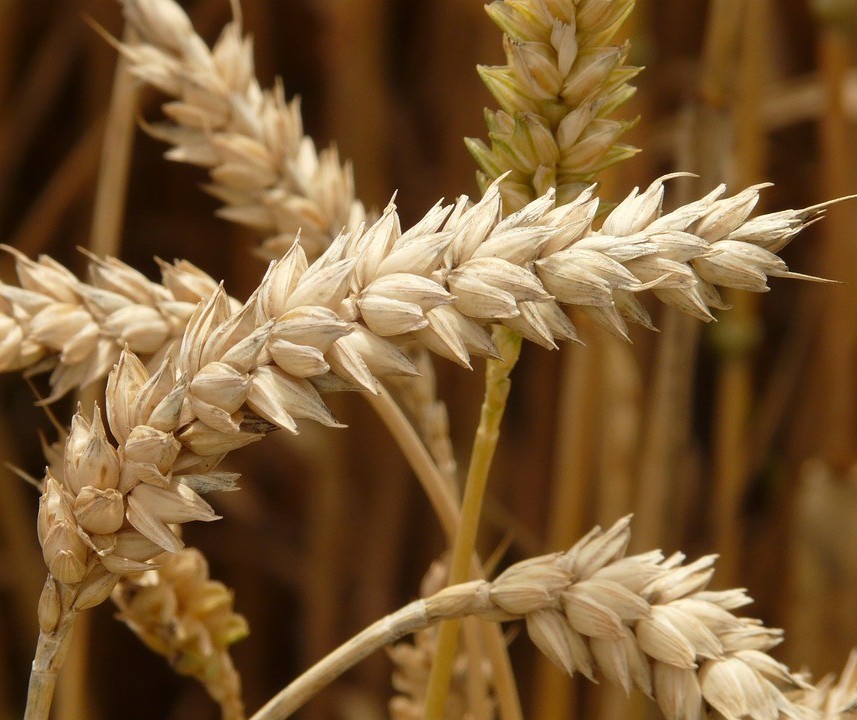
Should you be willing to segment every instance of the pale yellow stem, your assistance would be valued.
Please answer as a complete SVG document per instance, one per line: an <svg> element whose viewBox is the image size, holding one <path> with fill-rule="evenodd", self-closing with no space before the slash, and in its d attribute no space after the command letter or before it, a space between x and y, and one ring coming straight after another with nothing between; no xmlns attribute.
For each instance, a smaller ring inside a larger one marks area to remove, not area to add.
<svg viewBox="0 0 857 720"><path fill-rule="evenodd" d="M455 536L450 567L449 584L456 584L467 580L471 559L474 554L482 506L491 466L499 437L499 430L511 385L509 376L517 361L521 346L521 337L503 326L495 326L493 339L501 355L501 360L489 360L486 367L485 394L465 485L459 528ZM435 657L429 679L424 717L428 720L442 720L457 647L459 625L458 620L442 623L439 631Z"/></svg>
<svg viewBox="0 0 857 720"><path fill-rule="evenodd" d="M282 690L252 716L249 720L283 720L299 709L302 705L346 671L382 647L398 640L408 634L424 628L433 623L427 617L424 600L418 600L383 618L362 631L328 655Z"/></svg>
<svg viewBox="0 0 857 720"><path fill-rule="evenodd" d="M383 386L379 386L379 393L375 395L367 394L367 400L385 424L405 456L427 495L450 543L456 538L462 514L457 498L452 494L449 483L434 461L411 424L402 411ZM493 669L494 686L501 717L505 720L519 720L522 716L518 694L505 641L499 627L493 624L483 625L483 641ZM474 577L484 577L477 558L471 550L467 558L471 564Z"/></svg>
<svg viewBox="0 0 857 720"><path fill-rule="evenodd" d="M117 61L109 109L104 133L89 248L94 253L101 256L118 254L123 222L130 164L133 147L138 90L128 70L126 59L120 55ZM126 31L122 42L133 41L130 29Z"/></svg>
<svg viewBox="0 0 857 720"><path fill-rule="evenodd" d="M302 705L346 671L385 645L395 642L408 634L416 632L445 619L482 614L495 609L487 593L480 593L479 589L485 582L473 582L456 588L452 594L444 590L428 598L418 600L377 621L334 650L282 690L252 716L249 720L283 720L299 709ZM463 597L469 600L464 603L460 602ZM499 628L495 622L490 624Z"/></svg>
<svg viewBox="0 0 857 720"><path fill-rule="evenodd" d="M69 607L62 607L59 612L59 617L52 631L40 631L38 642L32 665L24 720L48 720L59 672L69 648L76 613L71 608L68 601ZM70 596L65 593L61 593L67 601Z"/></svg>
<svg viewBox="0 0 857 720"><path fill-rule="evenodd" d="M379 391L377 395L366 393L365 397L387 428L402 451L424 490L446 535L451 538L455 536L460 516L460 510L457 500L453 494L448 483L422 442L419 436L398 405L383 386L379 386Z"/></svg>

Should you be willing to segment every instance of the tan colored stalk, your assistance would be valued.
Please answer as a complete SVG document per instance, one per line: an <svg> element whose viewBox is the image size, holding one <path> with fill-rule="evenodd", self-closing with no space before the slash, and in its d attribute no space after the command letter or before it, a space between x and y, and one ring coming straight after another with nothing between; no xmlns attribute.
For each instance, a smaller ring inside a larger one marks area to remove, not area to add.
<svg viewBox="0 0 857 720"><path fill-rule="evenodd" d="M379 393L366 395L367 399L387 427L406 457L428 497L449 541L453 543L462 525L463 512L456 499L448 482L432 459L419 437L398 406L380 384ZM496 627L484 626L482 634L488 656L492 664L494 675L495 691L503 718L520 717L520 703L504 639ZM475 576L482 576L473 547L465 559ZM475 520L478 525L478 513Z"/></svg>
<svg viewBox="0 0 857 720"><path fill-rule="evenodd" d="M99 256L117 256L123 224L137 109L138 88L128 70L128 61L120 56L117 61L106 125L104 132L89 246L89 250ZM133 42L133 31L126 29L125 42Z"/></svg>
<svg viewBox="0 0 857 720"><path fill-rule="evenodd" d="M852 463L857 455L857 406L854 399L857 395L857 374L854 370L854 362L857 355L857 336L851 311L857 298L854 269L857 258L853 236L854 219L857 215L852 207L842 207L833 214L831 224L826 230L822 267L835 278L844 282L828 299L832 304L826 321L820 329L817 372L826 378L820 417L824 418L822 425L812 421L815 428L809 430L809 438L822 446L822 457L835 468L844 469ZM824 192L844 188L847 193L854 189L855 173L851 160L854 142L854 120L845 113L845 82L853 64L854 38L846 24L839 26L834 21L824 23L819 46L819 61L825 92L824 111L821 117L820 134L824 168ZM828 432L823 428L837 428L837 432Z"/></svg>
<svg viewBox="0 0 857 720"><path fill-rule="evenodd" d="M417 600L376 622L339 647L275 696L258 711L251 716L250 720L281 720L290 716L311 698L343 673L379 649L394 642L410 633L415 632L428 626L424 600Z"/></svg>
<svg viewBox="0 0 857 720"><path fill-rule="evenodd" d="M475 552L482 507L491 466L499 437L499 430L511 385L510 375L519 357L521 346L521 337L509 329L497 326L492 337L501 357L498 361L490 360L486 363L485 392L467 474L461 509L461 519L455 534L448 581L450 585L466 581L471 558ZM424 715L427 720L441 720L452 673L452 666L457 650L459 622L451 621L441 625L437 641L436 653L429 680ZM507 717L522 717L520 701L516 699L516 715Z"/></svg>
<svg viewBox="0 0 857 720"><path fill-rule="evenodd" d="M169 159L208 168L212 182L205 188L224 203L218 215L256 230L264 239L259 253L270 259L280 257L293 243L299 229L307 252L313 258L320 254L342 228L356 229L367 217L362 204L355 197L351 165L340 161L335 147L317 152L313 140L304 134L298 100L287 102L282 84L263 90L255 76L251 40L243 36L240 16L227 25L211 49L195 31L185 12L172 0L121 0L128 24L138 33L139 42L118 45L135 77L174 98L163 107L171 122L148 126L153 135L175 146L166 154Z"/></svg>
<svg viewBox="0 0 857 720"><path fill-rule="evenodd" d="M449 484L441 473L414 429L400 408L382 385L377 394L366 394L366 399L381 419L402 451L421 484L446 535L450 538L454 538L459 524L461 510Z"/></svg>
<svg viewBox="0 0 857 720"><path fill-rule="evenodd" d="M719 341L720 352L715 403L714 434L714 484L713 525L716 534L715 545L722 554L724 565L721 569L725 583L737 583L743 552L742 504L749 478L751 457L749 446L753 392L753 365L759 341L758 299L750 294L733 291L725 296L733 311L726 314L714 335ZM757 28L771 26L771 12L766 0L746 0L744 8L731 8L743 21L739 29L740 61L735 71L738 77L737 88L728 98L735 124L735 146L733 151L736 177L740 183L757 183L764 175L767 135L761 124L760 99L769 78L770 36L765 33L759 34Z"/></svg>
<svg viewBox="0 0 857 720"><path fill-rule="evenodd" d="M48 720L59 671L63 664L71 641L76 612L71 606L71 594L49 577L46 583L39 602L41 628L31 670L24 720Z"/></svg>
<svg viewBox="0 0 857 720"><path fill-rule="evenodd" d="M602 429L600 446L598 450L598 476L601 480L597 489L597 521L604 524L610 519L628 514L633 509L634 477L636 472L637 452L641 430L641 402L643 389L639 362L631 346L609 336L602 336L597 341L604 360L597 403L602 411L601 425Z"/></svg>
<svg viewBox="0 0 857 720"><path fill-rule="evenodd" d="M97 166L97 159L103 132L103 119L99 118L92 122L51 175L50 179L41 190L8 240L9 244L27 254L40 253L49 243L61 221L64 212L89 189L91 180Z"/></svg>
<svg viewBox="0 0 857 720"><path fill-rule="evenodd" d="M91 652L91 616L87 613L82 613L74 619L74 629L63 664L63 671L58 680L56 689L55 716L58 720L77 720L84 717L94 718L90 701L91 691L89 684L91 668L90 656Z"/></svg>
<svg viewBox="0 0 857 720"><path fill-rule="evenodd" d="M687 438L687 425L691 408L690 380L698 346L699 324L668 308L661 321L662 326L653 363L653 376L649 381L649 396L646 402L637 484L636 508L637 528L635 540L643 548L648 541L657 542L659 537L674 543L681 529L664 525L665 513L670 513L670 483L676 464L676 459Z"/></svg>

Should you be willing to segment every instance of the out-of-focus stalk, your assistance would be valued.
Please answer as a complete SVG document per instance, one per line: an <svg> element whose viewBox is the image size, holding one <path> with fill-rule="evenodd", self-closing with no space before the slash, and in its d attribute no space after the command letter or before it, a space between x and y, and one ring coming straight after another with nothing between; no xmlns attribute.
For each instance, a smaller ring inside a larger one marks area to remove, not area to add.
<svg viewBox="0 0 857 720"><path fill-rule="evenodd" d="M753 363L760 338L757 298L749 293L731 291L724 296L733 309L724 315L713 333L716 341L719 362L714 417L714 486L713 521L715 544L723 559L721 566L726 583L737 582L743 551L741 509L749 478L751 457L748 447L753 399ZM737 79L736 92L723 98L731 108L734 125L734 179L740 184L754 184L762 177L766 159L766 132L761 123L760 110L761 98L768 80L770 51L768 34L758 32L758 28L769 27L770 11L767 0L744 0L729 11L740 17L743 11L743 22L740 28L740 59L736 72Z"/></svg>

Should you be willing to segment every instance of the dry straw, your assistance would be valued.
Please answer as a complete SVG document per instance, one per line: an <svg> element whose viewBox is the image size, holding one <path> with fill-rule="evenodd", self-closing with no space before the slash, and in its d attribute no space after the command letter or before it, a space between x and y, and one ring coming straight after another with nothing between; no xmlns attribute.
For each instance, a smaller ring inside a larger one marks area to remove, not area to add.
<svg viewBox="0 0 857 720"><path fill-rule="evenodd" d="M118 260L91 258L87 283L45 255L36 262L13 250L20 285L0 285L0 369L51 373L52 399L109 375L103 409L74 415L61 459L43 479L37 529L49 575L39 605L40 637L31 678L27 720L45 719L75 615L116 593L123 615L143 640L204 681L230 717L242 716L238 682L225 648L245 629L226 588L208 580L204 559L185 548L174 526L218 517L203 495L234 488L237 475L217 469L228 453L279 429L297 433L299 419L339 428L321 393L350 389L385 398L381 378L420 374L405 349L414 345L470 368L472 356L497 358L501 352L488 330L495 325L549 349L578 336L564 309L576 306L612 333L627 339L627 322L653 327L637 293L649 291L662 302L705 321L724 306L718 287L767 292L769 276L816 279L790 271L778 254L799 231L819 218L827 204L752 217L762 185L727 196L723 186L673 211L663 212L664 178L630 194L596 223L600 205L591 175L635 151L615 142L629 124L605 117L634 91L626 83L638 70L624 65L627 49L607 45L633 2L507 0L488 11L506 33L507 66L481 71L504 110L488 115L491 145L470 143L484 174L483 197L436 205L405 231L392 203L374 220L354 197L351 173L330 149L319 154L302 130L297 103L287 103L281 86L263 92L254 76L250 45L235 20L209 50L173 0L126 0L123 6L140 42L119 45L132 74L177 99L163 106L172 123L148 128L174 146L167 157L210 168L210 191L225 203L221 215L260 230L263 252L275 256L259 286L244 303L231 298L216 281L188 262L162 263L163 284L154 283ZM669 720L694 720L708 715L765 720L842 715L853 701L852 669L843 685L815 687L767 655L781 634L731 612L749 602L742 591L709 591L712 557L684 565L682 555L665 557L656 551L626 558L628 519L605 532L596 529L568 551L515 564L496 579L457 583L382 619L307 672L253 716L257 720L285 717L340 673L379 647L440 621L472 616L493 622L523 619L534 643L566 673L605 677L627 692L634 687L654 698ZM450 497L451 455L446 451L446 474L423 457L420 461L443 487L435 504L450 536L456 531L458 502ZM442 415L429 391L420 403Z"/></svg>

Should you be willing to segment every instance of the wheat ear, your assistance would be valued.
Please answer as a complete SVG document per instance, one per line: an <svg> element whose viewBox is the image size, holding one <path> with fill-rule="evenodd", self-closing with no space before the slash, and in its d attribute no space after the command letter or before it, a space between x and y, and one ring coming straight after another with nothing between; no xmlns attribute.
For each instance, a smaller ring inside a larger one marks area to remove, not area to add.
<svg viewBox="0 0 857 720"><path fill-rule="evenodd" d="M173 0L121 0L128 23L140 37L138 42L117 44L134 76L175 99L162 106L170 121L146 126L150 133L174 146L166 153L169 159L208 168L212 181L206 189L225 204L218 215L256 230L264 238L259 252L269 259L279 257L291 246L299 229L308 255L316 258L343 228L355 229L367 218L363 206L355 197L351 165L340 163L335 147L318 152L311 138L304 134L298 99L287 102L281 82L271 90L262 89L255 77L251 40L243 35L239 18L226 26L211 50L197 34L185 12Z"/></svg>
<svg viewBox="0 0 857 720"><path fill-rule="evenodd" d="M812 717L835 694L826 689L816 689L766 653L781 641L782 632L764 627L760 621L734 616L733 611L751 602L743 590L708 591L715 561L711 555L685 565L681 553L666 558L659 550L632 556L624 555L631 535L627 517L606 531L596 528L568 550L515 564L493 581L473 581L447 588L426 599L418 600L372 625L294 681L253 716L250 720L279 720L288 717L323 686L370 653L408 634L448 619L474 615L490 621L524 620L530 638L552 661L569 674L579 672L594 682L600 675L629 693L634 687L655 700L668 720L701 720L712 715L757 720ZM854 667L842 679L849 700L854 698ZM836 695L832 717L840 717L842 694Z"/></svg>
<svg viewBox="0 0 857 720"><path fill-rule="evenodd" d="M193 677L200 681L220 707L223 720L244 720L244 710L241 698L241 681L228 652L229 646L245 637L249 631L246 619L233 611L233 594L224 584L210 579L207 562L201 552L192 548L185 548L177 553L165 553L154 558L155 567L142 574L123 578L111 595L120 612L118 617L153 651L165 657L177 673Z"/></svg>
<svg viewBox="0 0 857 720"><path fill-rule="evenodd" d="M608 119L610 114L636 92L629 82L641 69L625 65L629 45L611 45L613 37L634 6L634 0L498 0L485 7L490 16L503 32L507 65L479 68L481 77L501 107L498 112L486 111L490 147L476 138L465 141L481 170L477 177L483 189L510 170L501 187L505 203L518 208L555 187L560 204L568 202L584 191L599 171L638 152L634 147L616 142L634 122Z"/></svg>
<svg viewBox="0 0 857 720"><path fill-rule="evenodd" d="M154 487L192 488L196 480L171 477L204 474L228 451L259 439L273 426L295 431L295 417L305 417L333 426L337 425L315 390L356 387L375 392L375 375L415 372L393 342L404 335L467 364L470 352L492 353L491 342L479 323L489 321L518 324L523 320L517 303L535 300L561 316L550 290L560 300L610 298L612 289L588 268L601 268L604 275L632 290L645 286L625 266L641 271L654 244L707 250L680 268L696 267L712 280L758 289L766 288L764 272L790 276L783 263L765 247L780 248L815 211L777 213L745 222L734 222L735 199L700 202L689 220L687 208L641 223L641 231L625 236L608 234L633 208L660 200L659 183L641 196L624 201L608 217L600 234L587 233L590 201L549 210L551 197L538 201L500 222L496 189L467 211L463 201L449 208L436 207L413 229L402 235L392 208L368 231L344 235L317 261L308 266L299 245L272 267L256 294L235 313L221 288L196 309L182 339L176 360L167 357L153 376L130 351L124 354L109 384L107 415L122 458L107 440L96 414L91 425L78 414L67 443L64 485L46 483L46 493L57 496L47 515L65 515L62 488L72 493L69 503L91 482L88 473L77 472L86 452L110 467L95 484L114 491L128 492ZM731 233L710 245L703 239L706 229L717 221ZM57 290L37 275L44 296ZM53 267L31 264L26 269L54 273ZM191 500L203 515L214 517L209 508ZM165 532L163 549L178 549ZM543 254L550 242L559 240L559 250ZM117 499L114 512L124 517L124 507ZM610 252L626 260L624 266L609 257ZM737 197L742 207L748 205L745 192ZM65 576L81 579L79 568ZM72 554L85 566L85 554ZM692 224L697 235L684 232ZM551 338L550 328L538 328Z"/></svg>
<svg viewBox="0 0 857 720"><path fill-rule="evenodd" d="M354 387L376 392L375 375L414 372L392 340L407 335L467 362L469 351L491 353L490 341L477 320L515 320L516 300L541 299L541 304L557 307L538 279L540 274L552 290L580 292L580 286L555 273L564 267L557 256L597 255L579 245L623 247L616 236L590 235L547 257L550 267L536 260L536 274L500 256L522 261L547 242L568 229L569 206L550 211L542 200L501 222L490 193L474 207L435 208L416 228L400 236L392 209L369 231L342 236L314 265L307 265L299 245L271 268L258 291L235 313L221 288L194 312L175 358L167 356L153 376L131 352L124 352L108 384L107 415L116 446L108 440L97 412L91 422L77 414L66 445L63 482L47 476L39 531L49 568L64 583L82 582L92 551L109 565L123 557L110 536L121 528L125 518L161 549L176 551L181 545L164 523L216 517L193 489L214 490L232 481L210 472L228 451L258 440L275 427L296 431L296 417L338 426L316 390ZM781 260L762 247L794 235L806 213L778 213L739 225L733 232L759 244L730 239L717 242L751 249L723 277L728 280L749 276L759 258L775 258L760 269L788 275ZM633 257L645 261L647 234L642 232L625 241ZM92 541L73 542L84 506L93 514L83 534ZM695 246L706 245L700 237L677 231L661 234ZM722 253L711 253L700 260L718 270ZM674 220L674 212L647 224L658 229ZM609 224L626 211L625 202L606 219ZM463 257L469 259L443 267L443 260ZM557 227L541 223L564 219ZM710 214L697 221L703 227ZM105 541L91 540L105 533Z"/></svg>
<svg viewBox="0 0 857 720"><path fill-rule="evenodd" d="M723 185L699 200L662 215L663 181L658 179L642 193L635 190L608 215L597 232L592 225L599 201L588 191L568 205L556 207L552 191L504 220L497 183L472 207L464 197L451 206L437 206L404 234L392 204L373 226L345 234L311 267L302 248L293 248L268 274L315 285L321 272L339 283L326 294L327 312L340 311L340 332L352 334L342 345L370 345L382 355L389 371L413 375L413 366L386 345L384 338L413 339L436 353L468 367L470 352L487 356L495 352L482 326L497 322L548 348L577 335L558 304L578 306L619 335L627 337L626 320L651 326L650 318L634 294L649 288L661 301L702 319L712 320L711 310L723 307L716 285L759 292L768 291L767 276L808 277L790 271L776 254L804 227L822 214L826 204L749 218L761 185L725 198ZM199 299L210 297L218 284L190 263L162 264L165 285L155 284L117 259L91 259L87 284L45 255L36 262L13 250L20 286L0 284L0 370L52 371L53 398L107 374L125 345L154 367L185 329ZM302 358L296 372L308 377L327 371L327 363L315 355ZM226 312L241 305L224 295L218 303ZM363 370L356 384L373 385Z"/></svg>

